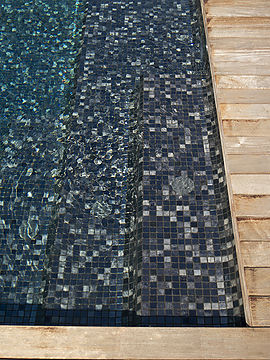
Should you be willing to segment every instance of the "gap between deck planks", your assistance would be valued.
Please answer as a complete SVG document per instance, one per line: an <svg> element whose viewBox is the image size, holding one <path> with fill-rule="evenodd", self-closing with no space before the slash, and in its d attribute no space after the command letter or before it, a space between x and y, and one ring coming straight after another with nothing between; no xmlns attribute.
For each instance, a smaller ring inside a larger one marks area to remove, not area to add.
<svg viewBox="0 0 270 360"><path fill-rule="evenodd" d="M252 326L270 326L270 1L260 0L201 0L214 88L228 185L234 228L240 275L242 286L246 317L248 324Z"/></svg>

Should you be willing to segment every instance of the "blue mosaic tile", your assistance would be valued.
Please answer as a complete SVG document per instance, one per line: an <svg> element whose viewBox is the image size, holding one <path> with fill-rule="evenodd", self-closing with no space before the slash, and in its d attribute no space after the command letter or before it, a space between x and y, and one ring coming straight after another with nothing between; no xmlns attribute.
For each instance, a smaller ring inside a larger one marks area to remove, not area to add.
<svg viewBox="0 0 270 360"><path fill-rule="evenodd" d="M9 118L2 121L6 134L1 148L2 176L0 204L3 210L0 223L2 256L0 322L16 324L136 326L244 326L244 316L221 148L199 0L121 1L94 0L86 3L82 21L82 4L74 1L55 3L43 0L36 3L20 4L22 10L18 14L18 24L30 21L29 28L41 28L39 35L49 39L40 42L42 67L37 71L38 61L30 50L36 35L27 30L22 42L21 54L27 49L29 68L23 72L25 89L15 82L14 91L4 85L4 90L16 94L20 91L26 100L26 109L12 99L4 111ZM15 11L9 1L5 0L4 13L8 25ZM80 47L74 89L72 93L74 61ZM56 22L58 12L62 13L63 23ZM6 27L4 35L13 33L12 27ZM43 10L39 26L39 5ZM83 37L80 45L80 31L83 27ZM18 121L12 122L15 112ZM3 71L2 80L7 78Z"/></svg>

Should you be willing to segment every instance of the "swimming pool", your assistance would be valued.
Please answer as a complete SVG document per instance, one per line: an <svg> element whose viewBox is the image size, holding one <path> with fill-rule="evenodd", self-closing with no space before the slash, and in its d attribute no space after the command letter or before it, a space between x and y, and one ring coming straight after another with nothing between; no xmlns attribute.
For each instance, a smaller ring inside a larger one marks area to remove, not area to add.
<svg viewBox="0 0 270 360"><path fill-rule="evenodd" d="M198 1L94 1L83 3L72 1L55 3L48 1L15 5L6 0L3 10L7 24L3 31L6 58L1 56L7 67L1 75L6 103L2 108L1 130L4 134L2 148L1 249L2 253L1 276L1 322L10 324L163 326L200 325L232 326L243 325L243 312L224 169L213 93L199 5ZM14 14L19 17L14 28Z"/></svg>

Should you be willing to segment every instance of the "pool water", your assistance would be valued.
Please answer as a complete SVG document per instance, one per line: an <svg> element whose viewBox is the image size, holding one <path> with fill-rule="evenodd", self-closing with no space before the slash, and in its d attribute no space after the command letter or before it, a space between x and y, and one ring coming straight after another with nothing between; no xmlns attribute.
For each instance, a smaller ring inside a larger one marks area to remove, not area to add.
<svg viewBox="0 0 270 360"><path fill-rule="evenodd" d="M55 191L58 182L60 165L64 150L62 139L66 127L65 122L69 115L74 89L75 70L80 46L84 5L80 2L72 0L64 1L13 1L5 0L1 3L0 52L0 127L1 135L0 158L1 165L0 192L1 263L0 286L3 321L34 323L35 313L31 306L42 303L43 278L48 233L55 201ZM23 310L19 313L10 309L17 308L19 303L22 308L28 304L31 316L25 315Z"/></svg>
<svg viewBox="0 0 270 360"><path fill-rule="evenodd" d="M120 1L54 2L45 0L25 3L5 1L1 9L5 23L1 31L1 69L0 76L2 92L1 125L1 246L0 283L1 289L0 322L7 324L149 326L243 326L244 318L224 169L210 73L199 4L197 0Z"/></svg>

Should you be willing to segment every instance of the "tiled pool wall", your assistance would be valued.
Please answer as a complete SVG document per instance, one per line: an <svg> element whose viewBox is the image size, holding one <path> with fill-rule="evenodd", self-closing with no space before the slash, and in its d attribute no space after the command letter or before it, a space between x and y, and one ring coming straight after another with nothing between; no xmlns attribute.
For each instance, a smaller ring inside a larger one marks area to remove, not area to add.
<svg viewBox="0 0 270 360"><path fill-rule="evenodd" d="M1 136L0 159L0 184L1 241L0 272L1 323L34 324L38 306L41 302L42 281L48 233L55 201L55 187L58 181L59 171L59 163L64 149L61 139L65 127L64 120L70 112L70 94L74 85L74 69L80 46L80 35L82 28L82 3L71 0L54 2L53 0L23 1L4 0L1 4L1 14L0 79L1 85L0 128Z"/></svg>
<svg viewBox="0 0 270 360"><path fill-rule="evenodd" d="M49 87L54 78L50 72L41 75L48 80L41 91L28 91L20 86L21 93L34 94L37 100L47 94L51 104L35 105L39 112L25 117L26 110L7 108L10 113L9 125L3 145L2 191L1 238L2 261L1 266L1 297L0 322L7 324L169 326L243 326L244 318L222 154L199 1L99 1L85 2L85 22L79 61L77 66L76 89L73 97L67 94L72 90L71 86L59 97L60 107L53 101L62 85L55 80L54 86ZM75 59L80 37L75 27L65 35L62 28L58 34L61 45L74 34L73 53L62 56L62 66L57 75L65 69L70 59ZM59 8L76 11L78 22L82 27L81 3L69 1L68 5L58 4ZM57 6L48 1L38 3L52 15L43 18L44 24L56 21L51 6ZM33 95L26 101L27 111L32 107ZM66 97L72 105L72 114L68 116L71 105L66 107ZM53 28L43 30L49 39ZM27 85L30 80L28 71L24 75ZM66 81L71 81L72 75L68 67L69 74ZM69 22L73 15L64 18ZM14 111L19 117L14 121Z"/></svg>

